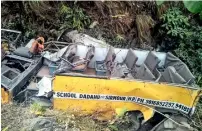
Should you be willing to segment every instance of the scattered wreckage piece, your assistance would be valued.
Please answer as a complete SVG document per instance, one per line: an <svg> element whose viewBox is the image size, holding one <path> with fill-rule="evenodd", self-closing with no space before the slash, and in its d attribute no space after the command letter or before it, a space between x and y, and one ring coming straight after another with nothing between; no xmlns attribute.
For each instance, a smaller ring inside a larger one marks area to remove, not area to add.
<svg viewBox="0 0 202 131"><path fill-rule="evenodd" d="M71 43L82 44L88 46L93 45L91 46L98 47L108 47L111 46L104 41L96 39L88 35L80 33L76 30L71 31L67 30L65 30L57 39L58 41L62 41Z"/></svg>
<svg viewBox="0 0 202 131"><path fill-rule="evenodd" d="M17 48L19 46L15 44L18 40L21 34L21 32L3 29L1 31L14 33L18 34L16 38L8 44L12 44L18 49L12 50L11 51L9 46L8 48L9 48L5 54L5 55L1 61L2 62L1 71L1 94L3 95L2 99L2 103L7 103L13 100L17 100L22 98L21 95L23 95L23 91L27 83L28 83L32 76L34 76L42 65L42 59L44 59L40 56L27 57L25 56L29 55L29 48L27 47L21 47Z"/></svg>
<svg viewBox="0 0 202 131"><path fill-rule="evenodd" d="M171 131L194 131L195 129L188 124L189 119L186 118L180 115L175 115L171 116L168 116L168 118L164 118L163 120L153 127L151 124L149 128L147 125L147 128L143 128L143 130L142 131L145 129L147 130L154 131L170 130Z"/></svg>
<svg viewBox="0 0 202 131"><path fill-rule="evenodd" d="M2 61L6 54L7 53L14 50L18 47L17 42L18 42L21 35L21 32L20 31L5 29L1 29L1 59Z"/></svg>
<svg viewBox="0 0 202 131"><path fill-rule="evenodd" d="M42 64L42 57L38 58L34 58L34 60L25 58L19 56L13 55L6 55L2 62L1 73L1 86L4 90L4 92L9 92L9 99L14 99L15 96L21 91L22 91L23 86L28 82L33 75L37 73ZM4 101L7 102L9 101ZM7 99L6 97L5 99Z"/></svg>
<svg viewBox="0 0 202 131"><path fill-rule="evenodd" d="M56 41L49 41L45 43L44 42L45 49L44 47L44 51L51 51L51 53L57 52L61 49L69 45L71 43Z"/></svg>
<svg viewBox="0 0 202 131"><path fill-rule="evenodd" d="M17 43L19 40L22 33L20 31L7 29L1 29L1 42L7 42L10 50L14 50L19 46L21 45L17 45Z"/></svg>

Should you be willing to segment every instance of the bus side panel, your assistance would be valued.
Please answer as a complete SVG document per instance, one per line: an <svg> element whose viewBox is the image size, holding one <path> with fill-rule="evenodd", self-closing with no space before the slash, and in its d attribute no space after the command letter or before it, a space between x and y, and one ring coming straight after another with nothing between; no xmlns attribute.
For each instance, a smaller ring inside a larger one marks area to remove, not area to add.
<svg viewBox="0 0 202 131"><path fill-rule="evenodd" d="M55 93L54 98L54 109L62 109L66 110L68 109L76 111L82 114L96 114L104 118L109 119L114 115L117 109L125 109L129 111L132 110L137 110L141 111L146 119L152 117L152 113L148 113L151 109L137 103L137 97L144 98L139 101L144 100L143 104L147 100L161 101L172 102L182 104L190 108L194 105L194 101L198 94L198 90L185 88L172 85L144 82L113 79L106 79L86 78L82 77L62 76L56 76L54 82L53 89ZM114 96L128 97L136 96L136 100L132 101L123 100L103 99L94 99L88 98L84 95L95 95L97 94L103 97L103 95L109 97L113 95ZM68 96L67 93L71 93L72 96ZM145 115L144 112L148 112Z"/></svg>

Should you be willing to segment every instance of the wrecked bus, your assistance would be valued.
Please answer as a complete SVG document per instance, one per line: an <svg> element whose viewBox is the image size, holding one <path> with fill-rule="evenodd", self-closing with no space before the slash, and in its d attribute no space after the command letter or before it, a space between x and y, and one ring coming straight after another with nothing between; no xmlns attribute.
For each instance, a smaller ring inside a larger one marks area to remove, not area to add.
<svg viewBox="0 0 202 131"><path fill-rule="evenodd" d="M161 122L166 122L165 118L181 122L183 119L174 119L180 117L184 118L189 117L193 114L200 95L201 95L201 90L194 83L194 77L186 65L178 58L171 53L158 52L152 51L127 49L115 48L111 46L102 47L77 43L68 44L64 42L47 42L42 57L35 66L38 66L34 70L38 72L32 73L37 77L40 72L46 72L47 74L42 74L41 76L53 77L52 85L53 97L51 98L54 109L70 110L79 115L91 115L95 118L101 120L112 120L116 115L127 114L134 115L136 120L138 116L138 121L139 125L135 128L145 127L149 123L154 123L156 130L162 126ZM2 101L8 94L11 101L14 96L9 90L6 90L4 85L1 83L3 92ZM50 71L47 66L54 63L54 71L50 76ZM154 117L159 117L158 114L160 114L164 117L156 123ZM52 45L57 46L61 48L53 49L48 48ZM41 69L39 71L38 69L39 64Z"/></svg>
<svg viewBox="0 0 202 131"><path fill-rule="evenodd" d="M131 113L136 112L142 114L143 121L147 121L152 120L156 112L164 114L182 114L186 116L191 116L194 112L198 100L201 93L200 89L194 86L194 77L185 64L178 58L171 53L167 53L141 50L124 49L109 47L108 48L96 47L93 50L91 46L77 45L70 45L62 56L64 60L62 60L56 71L53 86L54 95L53 96L53 105L55 109L72 110L84 115L92 115L98 119L103 120L110 120L115 116L123 113L123 111ZM88 61L81 62L86 59ZM80 63L76 65L79 61ZM61 73L66 72L68 73Z"/></svg>

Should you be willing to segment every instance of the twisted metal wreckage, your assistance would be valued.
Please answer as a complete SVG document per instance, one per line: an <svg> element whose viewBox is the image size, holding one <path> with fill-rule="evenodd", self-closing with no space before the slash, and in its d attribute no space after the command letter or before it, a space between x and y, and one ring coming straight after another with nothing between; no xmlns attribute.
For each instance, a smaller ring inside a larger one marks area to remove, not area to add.
<svg viewBox="0 0 202 131"><path fill-rule="evenodd" d="M90 114L101 120L109 120L122 113L124 109L132 121L133 128L137 130L152 130L158 131L164 129L177 130L192 130L187 122L194 111L197 103L201 94L201 90L194 83L194 77L186 65L178 58L171 53L158 52L152 51L115 48L102 41L93 38L87 35L76 32L78 31L64 32L58 37L57 41L52 41L46 42L44 52L39 55L30 56L26 54L31 46L33 39L24 47L17 47L17 42L22 32L17 31L2 29L1 68L1 93L2 103L7 103L14 100L20 102L24 101L28 103L33 101L47 103L42 106L53 106L54 109L69 109L81 115L86 115ZM10 35L4 35L7 33L14 34L15 38L9 39ZM72 43L67 43L70 39Z"/></svg>

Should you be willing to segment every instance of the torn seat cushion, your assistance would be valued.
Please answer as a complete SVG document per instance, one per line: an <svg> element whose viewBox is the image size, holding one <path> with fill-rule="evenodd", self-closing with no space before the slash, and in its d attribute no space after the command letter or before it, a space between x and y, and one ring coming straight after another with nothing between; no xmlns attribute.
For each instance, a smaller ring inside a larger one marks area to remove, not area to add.
<svg viewBox="0 0 202 131"><path fill-rule="evenodd" d="M68 47L62 56L62 58L66 59L70 61L71 61L71 57L72 59L73 55L74 57L77 51L77 45L72 45L68 46Z"/></svg>
<svg viewBox="0 0 202 131"><path fill-rule="evenodd" d="M112 77L125 78L125 72L129 72L128 71L126 64L122 65L123 64L116 64L113 70L111 75Z"/></svg>
<svg viewBox="0 0 202 131"><path fill-rule="evenodd" d="M94 46L90 46L88 52L87 51L85 59L90 61L94 56L95 52L95 47Z"/></svg>
<svg viewBox="0 0 202 131"><path fill-rule="evenodd" d="M86 63L85 61L84 63L85 59L78 57L80 56L76 56L73 58L73 62L71 63L75 64L78 63L78 65L72 68L71 70L76 71L84 71L85 70L87 66L86 67ZM79 64L79 63L80 63L81 64Z"/></svg>
<svg viewBox="0 0 202 131"><path fill-rule="evenodd" d="M159 82L163 82L174 83L185 84L186 82L184 78L179 74L173 66L168 66L165 70L165 71L161 73L161 79L160 77Z"/></svg>
<svg viewBox="0 0 202 131"><path fill-rule="evenodd" d="M171 53L169 53L171 52L167 53L165 64L165 67L173 66L178 73L180 76L181 74L181 78L182 76L186 82L193 83L195 78L185 63L184 63L178 58Z"/></svg>
<svg viewBox="0 0 202 131"><path fill-rule="evenodd" d="M33 55L29 52L29 48L27 47L19 47L21 48L17 48L13 53L16 55L28 58L32 58Z"/></svg>
<svg viewBox="0 0 202 131"><path fill-rule="evenodd" d="M116 55L114 49L111 45L108 51L107 55L105 59L105 61L108 71L112 72L111 71L113 70L115 63L114 65L114 61L116 57Z"/></svg>
<svg viewBox="0 0 202 131"><path fill-rule="evenodd" d="M89 62L94 56L95 51L95 47L93 46L89 46L88 52L86 53L86 57L84 58L80 58L79 56L75 56L73 59L73 64L79 63L77 64L79 65L73 68L72 69L72 70L85 71L87 67Z"/></svg>
<svg viewBox="0 0 202 131"><path fill-rule="evenodd" d="M171 53L169 51L166 55L165 65L164 65L166 69L168 66L174 66L174 65L178 66L181 62L182 61Z"/></svg>
<svg viewBox="0 0 202 131"><path fill-rule="evenodd" d="M69 61L70 62L72 62L77 50L77 46L75 45L72 45L68 46L68 47L62 56L62 58L63 58ZM73 67L65 61L63 60L61 60L61 62L58 67L56 71L53 73L56 74L63 73L68 71Z"/></svg>
<svg viewBox="0 0 202 131"><path fill-rule="evenodd" d="M185 82L189 82L190 84L193 83L195 78L187 66L186 64L185 66L184 62L180 67L176 68L175 66L176 71L187 81Z"/></svg>
<svg viewBox="0 0 202 131"><path fill-rule="evenodd" d="M145 65L149 68L151 72L155 72L154 71L157 67L160 62L160 61L156 55L151 51L150 51L144 63L145 63Z"/></svg>
<svg viewBox="0 0 202 131"><path fill-rule="evenodd" d="M80 65L79 65L75 67L74 67L70 70L77 71L85 71L86 68L86 64L82 64Z"/></svg>
<svg viewBox="0 0 202 131"><path fill-rule="evenodd" d="M125 62L125 63L129 69L132 69L136 63L138 59L138 58L135 54L131 48L129 49L124 62Z"/></svg>
<svg viewBox="0 0 202 131"><path fill-rule="evenodd" d="M143 64L139 66L137 64L133 70L133 73L132 73L134 77L134 78L138 79L147 80L155 80L156 78L155 77L150 70L145 64Z"/></svg>

